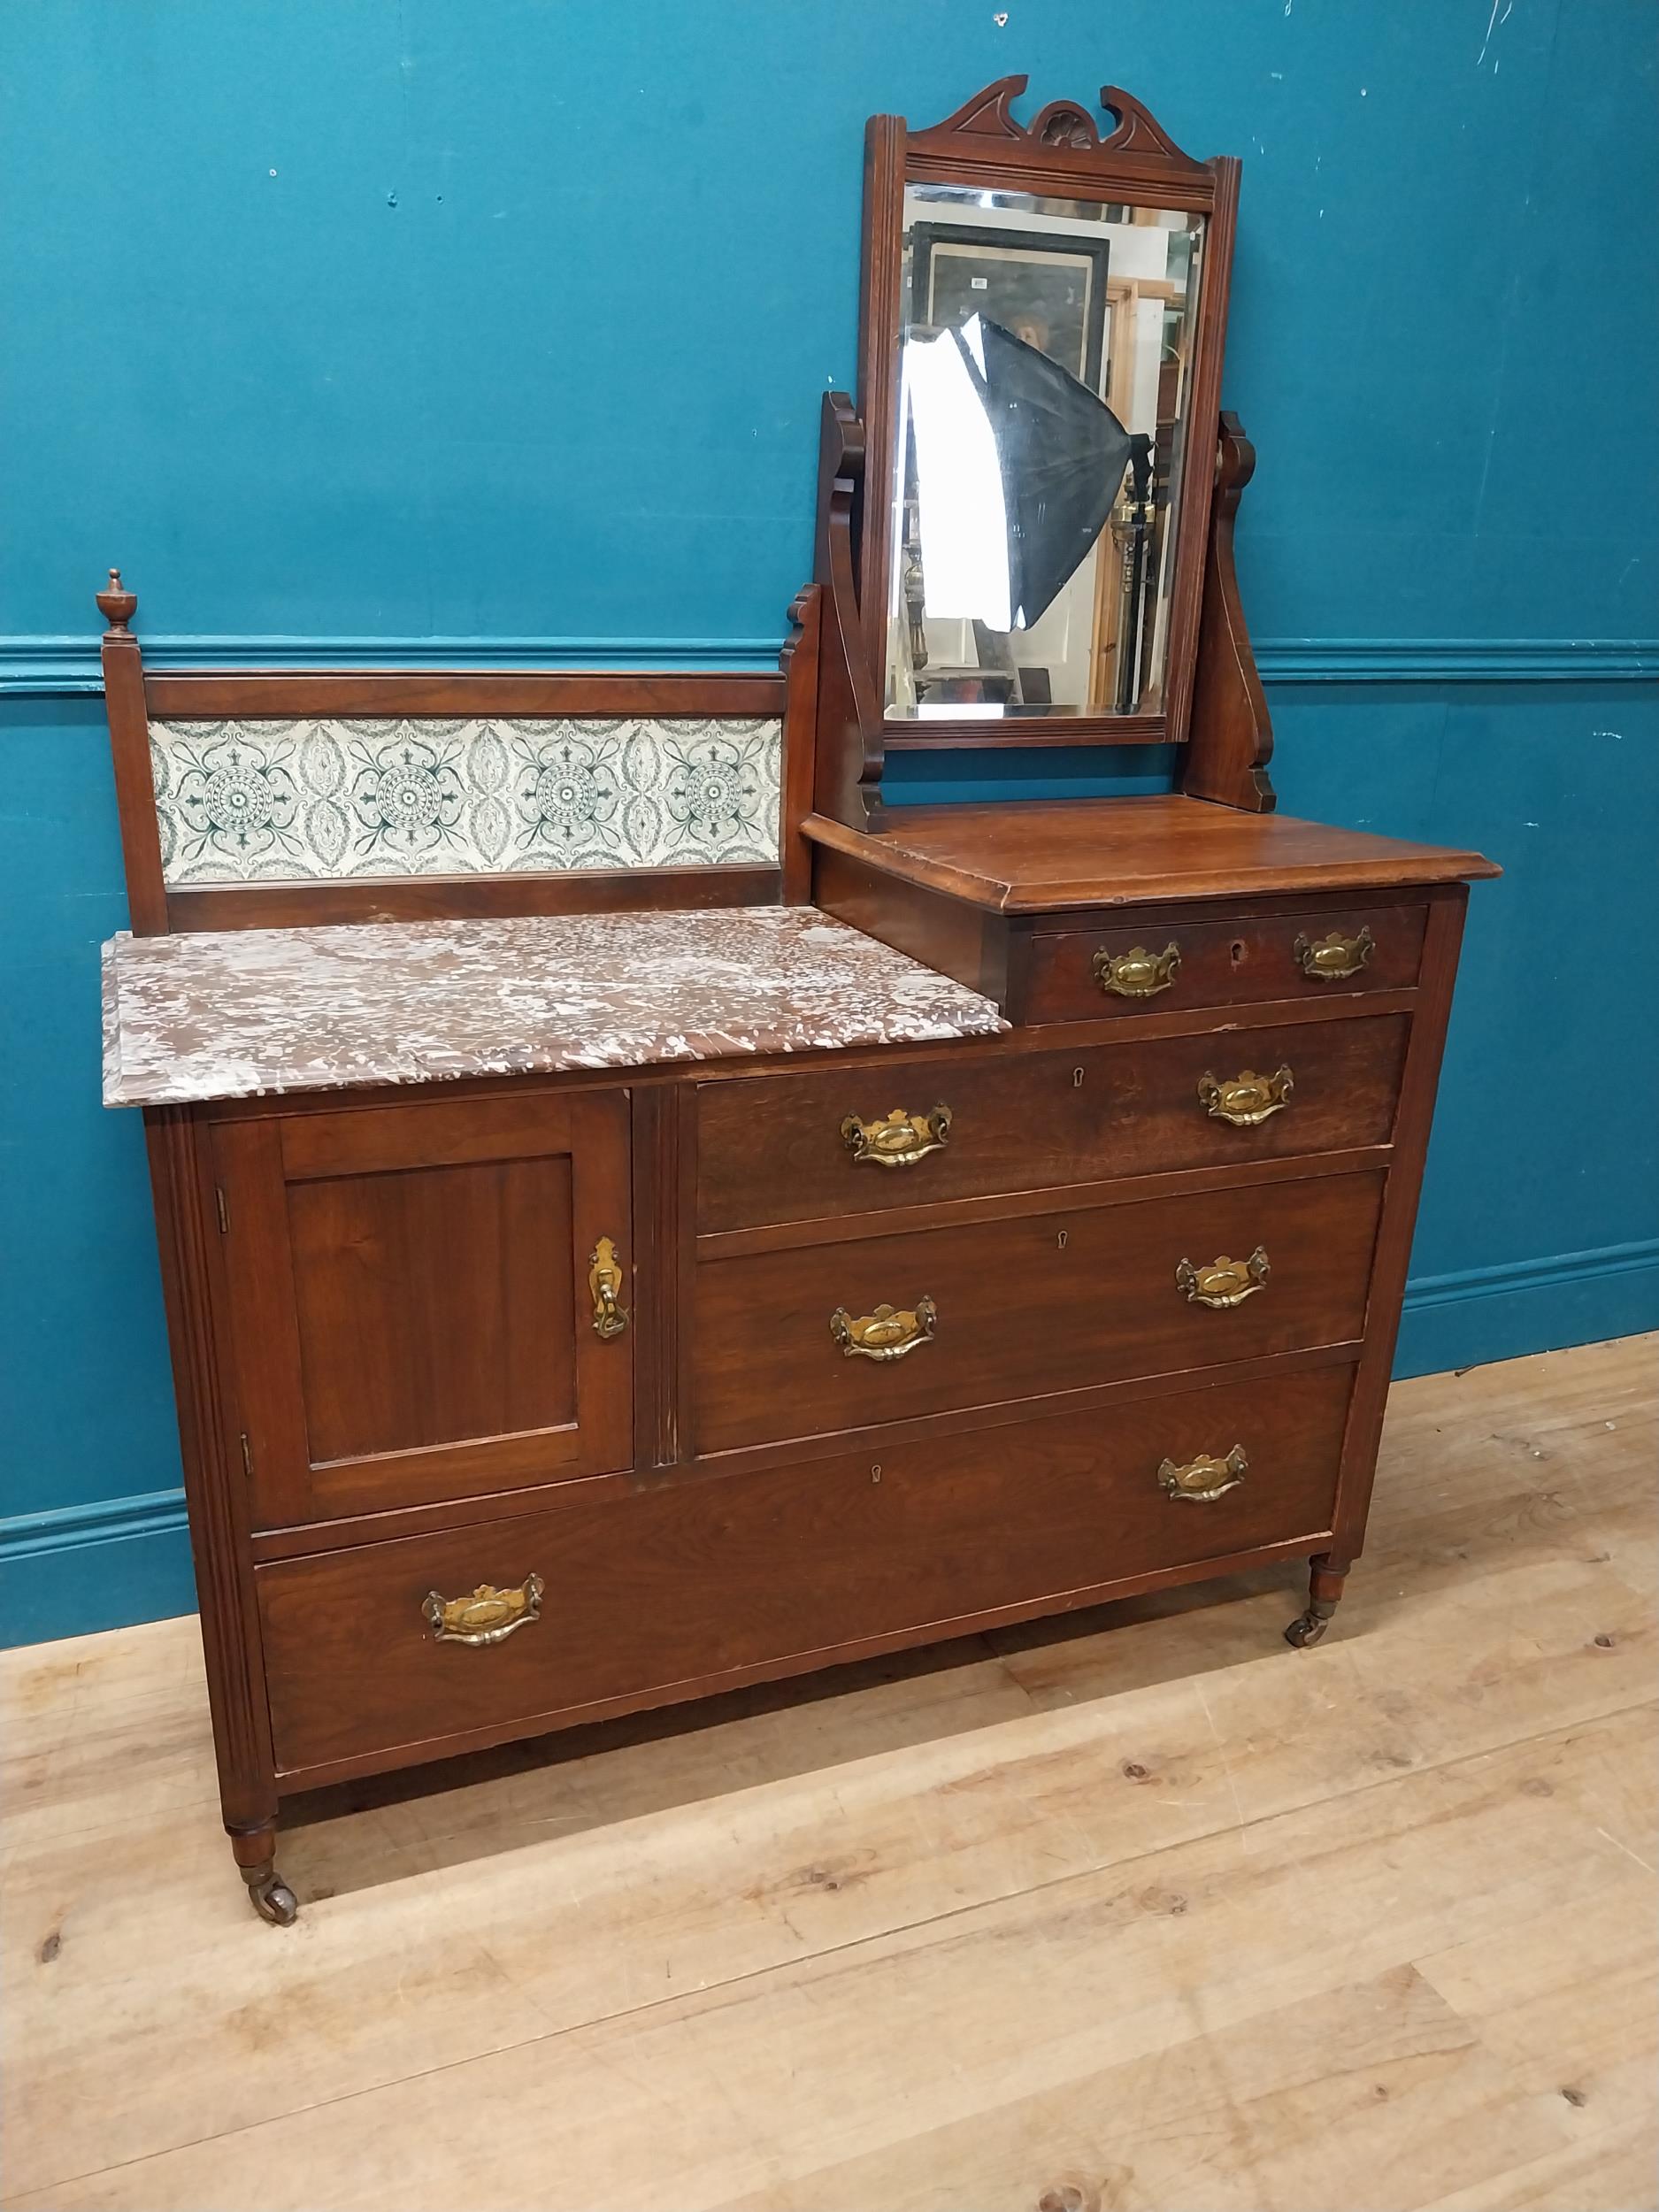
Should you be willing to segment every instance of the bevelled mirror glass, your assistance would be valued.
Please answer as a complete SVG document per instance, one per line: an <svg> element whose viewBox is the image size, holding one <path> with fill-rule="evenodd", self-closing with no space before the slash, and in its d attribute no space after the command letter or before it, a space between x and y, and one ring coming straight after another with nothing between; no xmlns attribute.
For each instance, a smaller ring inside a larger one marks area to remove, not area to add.
<svg viewBox="0 0 1659 2212"><path fill-rule="evenodd" d="M1165 704L1177 545L1208 218L1202 212L912 179L905 183L886 626L885 709L889 718L918 722L1160 714Z"/></svg>

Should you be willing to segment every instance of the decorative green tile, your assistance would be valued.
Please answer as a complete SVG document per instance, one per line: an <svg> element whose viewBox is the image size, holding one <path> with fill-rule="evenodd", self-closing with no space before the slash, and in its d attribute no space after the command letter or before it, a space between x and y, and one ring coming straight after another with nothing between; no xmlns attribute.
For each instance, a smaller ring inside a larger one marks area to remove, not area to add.
<svg viewBox="0 0 1659 2212"><path fill-rule="evenodd" d="M781 726L776 719L458 719L152 723L151 754L165 874L168 885L250 881L777 863Z"/></svg>

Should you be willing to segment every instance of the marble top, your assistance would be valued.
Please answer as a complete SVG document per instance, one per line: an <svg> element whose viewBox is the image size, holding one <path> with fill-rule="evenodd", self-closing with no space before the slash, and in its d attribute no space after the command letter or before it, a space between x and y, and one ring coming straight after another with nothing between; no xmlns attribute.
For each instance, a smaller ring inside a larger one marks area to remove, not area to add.
<svg viewBox="0 0 1659 2212"><path fill-rule="evenodd" d="M995 1033L1008 1026L991 1001L812 909L769 908L296 927L137 938L122 932L103 948L105 1104L177 1103L264 1094L904 1043Z"/></svg>

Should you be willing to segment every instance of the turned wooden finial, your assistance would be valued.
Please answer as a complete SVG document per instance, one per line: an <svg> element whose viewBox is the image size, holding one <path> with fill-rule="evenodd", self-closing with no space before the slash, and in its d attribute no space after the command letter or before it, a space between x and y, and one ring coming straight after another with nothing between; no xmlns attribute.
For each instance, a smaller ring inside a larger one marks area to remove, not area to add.
<svg viewBox="0 0 1659 2212"><path fill-rule="evenodd" d="M109 588L96 594L96 603L109 624L108 635L128 635L128 621L135 611L137 603L136 595L124 588L119 570L112 567L109 572Z"/></svg>

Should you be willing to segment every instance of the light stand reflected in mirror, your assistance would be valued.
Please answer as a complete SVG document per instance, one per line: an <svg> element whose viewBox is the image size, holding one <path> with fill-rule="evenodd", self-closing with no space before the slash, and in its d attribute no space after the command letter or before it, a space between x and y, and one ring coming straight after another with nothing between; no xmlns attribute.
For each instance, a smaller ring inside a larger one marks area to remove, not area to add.
<svg viewBox="0 0 1659 2212"><path fill-rule="evenodd" d="M968 693L987 674L999 679L1003 703L1026 705L1013 640L1033 630L1100 541L1135 443L1104 402L1037 348L998 324L977 314L958 328L931 335L912 332L902 350L901 419L907 448L902 572L912 681L920 704L941 686ZM979 664L976 671L929 669L926 626L929 618L972 625Z"/></svg>

